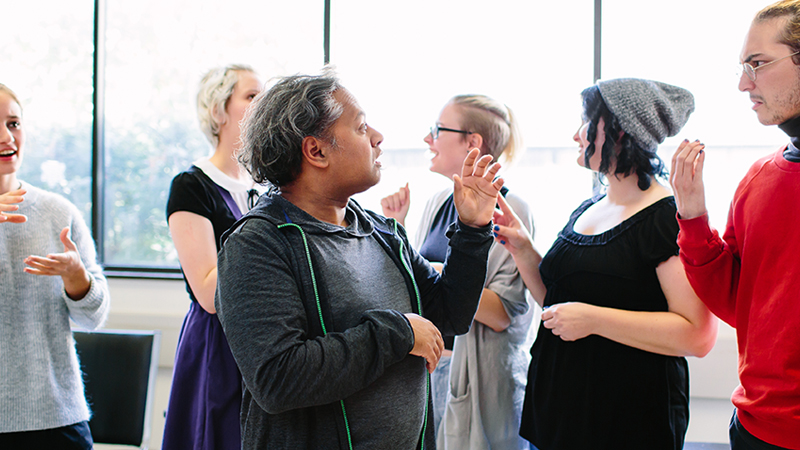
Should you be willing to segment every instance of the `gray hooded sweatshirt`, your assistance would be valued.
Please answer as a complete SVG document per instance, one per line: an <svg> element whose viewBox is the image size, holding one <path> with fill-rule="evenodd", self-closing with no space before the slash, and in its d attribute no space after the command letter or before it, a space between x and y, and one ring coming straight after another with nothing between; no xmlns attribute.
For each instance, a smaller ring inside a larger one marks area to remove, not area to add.
<svg viewBox="0 0 800 450"><path fill-rule="evenodd" d="M364 210L352 199L346 209L347 228L318 221L277 194L262 195L256 207L229 230L218 258L218 284L215 305L233 354L242 373L244 383L241 421L243 449L434 449L434 440L425 359L410 355L415 335L404 313L416 313L428 318L447 336L468 332L485 282L487 255L492 242L490 225L476 230L459 222L450 229L450 250L441 276L409 245L404 229L392 220Z"/></svg>

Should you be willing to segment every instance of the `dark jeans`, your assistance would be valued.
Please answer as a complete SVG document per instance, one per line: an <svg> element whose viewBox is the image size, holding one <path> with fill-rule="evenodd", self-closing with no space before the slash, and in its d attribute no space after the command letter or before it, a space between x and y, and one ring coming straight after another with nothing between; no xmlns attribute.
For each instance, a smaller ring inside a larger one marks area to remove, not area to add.
<svg viewBox="0 0 800 450"><path fill-rule="evenodd" d="M735 409L729 426L729 435L731 447L732 450L786 450L785 448L776 446L763 441L750 434L742 425L737 416L736 410Z"/></svg>
<svg viewBox="0 0 800 450"><path fill-rule="evenodd" d="M48 449L71 450L91 450L93 447L93 441L87 421L58 428L41 430L18 432L0 433L0 448L5 449Z"/></svg>

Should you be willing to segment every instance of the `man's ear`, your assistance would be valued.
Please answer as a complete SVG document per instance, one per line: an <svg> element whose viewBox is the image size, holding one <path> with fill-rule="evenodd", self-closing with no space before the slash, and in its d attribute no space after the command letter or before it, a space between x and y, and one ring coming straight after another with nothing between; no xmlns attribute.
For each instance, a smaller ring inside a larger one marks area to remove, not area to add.
<svg viewBox="0 0 800 450"><path fill-rule="evenodd" d="M483 139L481 135L477 133L473 133L468 135L468 141L470 149L475 148L481 149L482 147Z"/></svg>
<svg viewBox="0 0 800 450"><path fill-rule="evenodd" d="M302 142L302 150L303 158L310 164L315 167L324 168L329 165L328 154L330 147L322 140L312 136L306 136Z"/></svg>

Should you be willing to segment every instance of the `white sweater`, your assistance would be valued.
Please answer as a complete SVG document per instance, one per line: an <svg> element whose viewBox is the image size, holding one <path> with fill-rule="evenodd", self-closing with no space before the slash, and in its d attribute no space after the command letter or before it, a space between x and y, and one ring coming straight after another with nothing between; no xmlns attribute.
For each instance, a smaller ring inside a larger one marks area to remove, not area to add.
<svg viewBox="0 0 800 450"><path fill-rule="evenodd" d="M96 252L91 235L78 209L62 197L23 183L27 192L18 212L27 216L27 222L20 224L0 223L0 432L39 430L60 427L89 419L89 410L85 401L82 381L70 326L70 318L81 328L93 329L101 325L107 317L110 302L106 280L96 260ZM61 277L32 275L23 272L25 258L31 255L44 256L65 251L58 234L65 227L71 227L70 237L76 244L84 265L92 276L91 289L83 299L74 302L66 295Z"/></svg>

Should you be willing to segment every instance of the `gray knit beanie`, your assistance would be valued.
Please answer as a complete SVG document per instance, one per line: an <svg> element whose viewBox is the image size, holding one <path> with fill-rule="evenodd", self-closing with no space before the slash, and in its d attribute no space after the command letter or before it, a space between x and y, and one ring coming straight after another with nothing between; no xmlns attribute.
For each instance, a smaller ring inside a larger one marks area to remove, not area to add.
<svg viewBox="0 0 800 450"><path fill-rule="evenodd" d="M694 110L694 98L690 92L682 88L655 81L631 78L622 78L605 81L599 81L597 85L601 95L610 111L618 120L622 129L633 138L644 150L655 151L667 136L675 136L687 121L689 116Z"/></svg>

